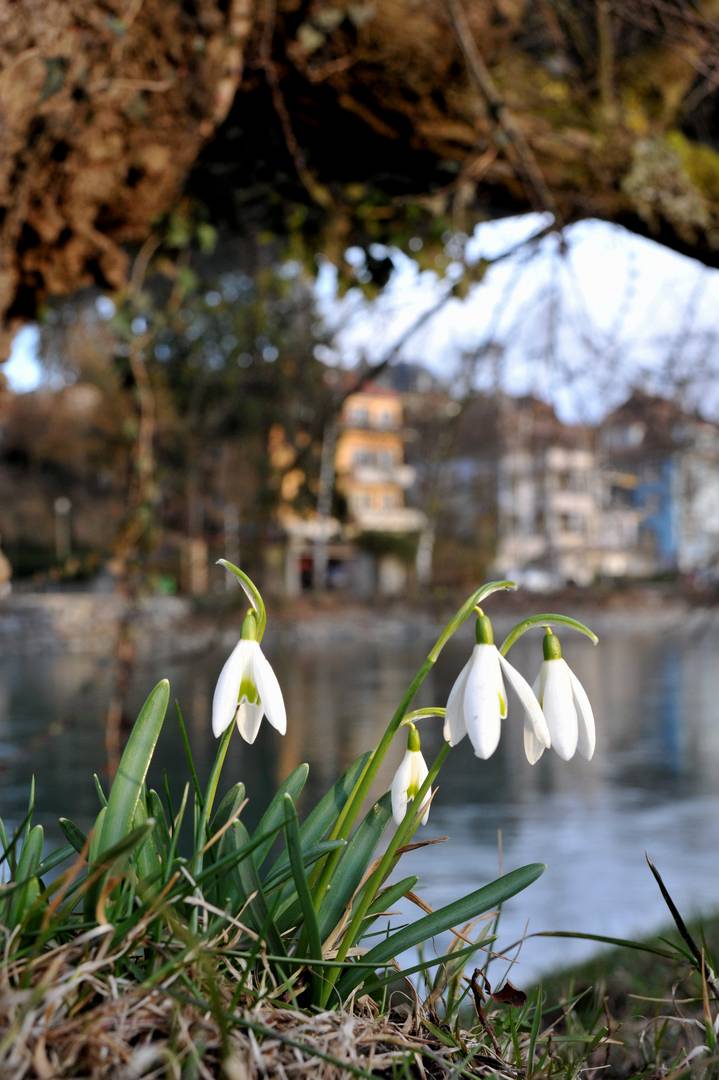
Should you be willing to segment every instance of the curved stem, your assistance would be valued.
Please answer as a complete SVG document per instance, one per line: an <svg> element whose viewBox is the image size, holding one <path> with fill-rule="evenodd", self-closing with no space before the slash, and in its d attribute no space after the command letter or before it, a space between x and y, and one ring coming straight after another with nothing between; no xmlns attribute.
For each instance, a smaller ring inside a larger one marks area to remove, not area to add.
<svg viewBox="0 0 719 1080"><path fill-rule="evenodd" d="M348 952L357 938L365 916L387 876L391 872L398 849L408 842L416 830L422 817L424 800L452 748L445 742L428 771L427 776L417 792L402 822L398 827L373 874L369 878L362 892L351 921L342 939L335 959L340 964L345 960ZM326 1005L332 989L341 969L337 968L330 973L323 992L322 1005Z"/></svg>
<svg viewBox="0 0 719 1080"><path fill-rule="evenodd" d="M404 726L432 717L437 717L444 718L446 715L446 707L432 706L415 710L406 714L401 722L400 727Z"/></svg>
<svg viewBox="0 0 719 1080"><path fill-rule="evenodd" d="M508 634L500 647L501 654L505 656L521 636L535 627L544 627L556 624L565 625L585 635L596 645L600 639L588 626L569 616L555 613L544 613L527 618L516 625Z"/></svg>
<svg viewBox="0 0 719 1080"><path fill-rule="evenodd" d="M267 623L266 608L261 593L250 577L242 570L227 559L222 558L217 560L217 564L222 566L236 577L252 607L257 612L258 636L257 640L261 642Z"/></svg>
<svg viewBox="0 0 719 1080"><path fill-rule="evenodd" d="M474 591L443 629L419 670L414 677L376 747L357 780L330 834L328 839L343 839L347 837L370 789L372 782L411 703L447 642L472 613L476 605L497 591L515 589L516 585L510 581L495 581L487 583ZM328 857L319 877L314 896L316 906L321 902L341 854L338 850Z"/></svg>

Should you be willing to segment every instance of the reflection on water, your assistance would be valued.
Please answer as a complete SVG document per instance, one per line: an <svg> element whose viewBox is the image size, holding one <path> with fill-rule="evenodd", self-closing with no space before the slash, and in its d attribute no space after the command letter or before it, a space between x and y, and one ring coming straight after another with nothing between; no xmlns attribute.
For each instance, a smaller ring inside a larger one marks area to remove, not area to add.
<svg viewBox="0 0 719 1080"><path fill-rule="evenodd" d="M565 654L584 682L598 715L598 749L594 761L564 763L549 753L533 768L523 757L520 714L512 706L498 753L487 763L476 760L467 741L450 755L425 835L449 834L449 842L409 856L407 870L420 874L418 890L434 907L482 884L497 873L499 832L506 869L533 861L546 861L549 870L530 890L506 906L500 942L509 943L528 930L573 929L626 937L650 931L664 920L665 912L643 858L646 851L655 859L681 907L693 912L716 903L714 855L719 839L719 670L716 664L719 630L709 630L694 638L648 633L608 637L597 650L579 638L565 643ZM364 644L307 649L267 644L288 702L288 733L283 740L265 724L253 749L234 741L224 779L244 779L251 800L248 811L256 820L275 782L303 759L311 764L309 798L318 796L344 766L376 739L426 650L427 642L408 639L404 645ZM62 813L88 828L97 810L92 771L102 773L107 754L102 721L110 694L110 670L89 658L70 656L0 659L0 815L11 821L21 819L31 774L37 774L39 818L57 839L56 815ZM183 708L201 775L209 769L214 750L209 721L211 694L224 657L220 652L172 664L143 666L135 674L132 705L135 710L157 676L166 673ZM594 947L581 942L534 939L525 944L514 979L525 982L541 970L585 956ZM448 646L417 700L417 704L443 703L470 646L468 630L464 641ZM187 774L175 722L169 716L156 756L175 791ZM516 664L532 679L541 656L538 641L523 640L512 653ZM425 733L425 756L440 746L439 721ZM387 787L395 763L390 763L382 780ZM152 782L163 781L157 767Z"/></svg>

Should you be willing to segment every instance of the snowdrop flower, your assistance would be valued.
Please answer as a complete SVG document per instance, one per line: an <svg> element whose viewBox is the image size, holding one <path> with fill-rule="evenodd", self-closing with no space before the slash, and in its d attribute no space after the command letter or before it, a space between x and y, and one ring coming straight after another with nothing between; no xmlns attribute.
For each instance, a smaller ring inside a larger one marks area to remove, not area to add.
<svg viewBox="0 0 719 1080"><path fill-rule="evenodd" d="M547 748L551 745L550 733L539 702L526 680L500 653L494 643L492 624L488 617L482 614L477 619L475 644L471 657L459 675L451 691L447 702L444 735L445 740L453 747L468 734L476 756L483 759L489 758L497 748L501 732L501 720L507 717L507 700L503 675L514 690L524 707L526 719L537 745Z"/></svg>
<svg viewBox="0 0 719 1080"><path fill-rule="evenodd" d="M240 640L223 666L214 693L212 711L213 734L218 738L236 720L238 729L243 739L252 744L256 739L263 716L266 715L271 725L283 735L286 730L286 712L282 694L278 681L257 640L257 621L254 611L250 611L243 622Z"/></svg>
<svg viewBox="0 0 719 1080"><path fill-rule="evenodd" d="M427 776L428 769L420 748L420 737L415 725L410 725L406 752L394 776L391 787L391 801L393 817L397 825L401 824L406 815L409 802L413 800ZM429 788L422 805L423 815L420 823L425 826L428 819L432 793Z"/></svg>
<svg viewBox="0 0 719 1080"><path fill-rule="evenodd" d="M542 706L550 732L552 747L563 760L570 760L577 750L588 760L593 756L595 745L595 726L592 708L583 686L562 657L561 645L557 636L548 629L543 642L544 659L534 684L534 690ZM525 750L530 763L536 762L545 750L536 740L531 726L525 722Z"/></svg>

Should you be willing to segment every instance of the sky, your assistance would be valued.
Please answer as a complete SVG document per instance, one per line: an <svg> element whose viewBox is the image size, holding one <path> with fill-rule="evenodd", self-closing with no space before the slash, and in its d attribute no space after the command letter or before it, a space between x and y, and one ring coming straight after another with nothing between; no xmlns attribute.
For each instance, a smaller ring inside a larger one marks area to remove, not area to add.
<svg viewBox="0 0 719 1080"><path fill-rule="evenodd" d="M719 416L716 369L719 364L719 273L621 228L589 220L566 229L562 244L555 234L524 246L494 266L463 300L450 299L402 345L402 358L418 361L445 378L457 377L462 356L475 384L484 388L501 387L511 392L531 392L553 403L564 420L593 420L621 401L635 383L658 392L681 394L686 404ZM396 270L378 298L369 301L356 289L339 299L334 267L322 263L316 286L320 310L335 334L335 347L322 358L349 366L363 358L380 359L442 296L448 281L398 251L389 252ZM547 221L535 214L482 224L466 242L466 261L500 256L541 230ZM36 358L38 332L32 325L18 333L5 373L16 391L32 390L43 376ZM361 271L362 253L350 248L347 259ZM450 277L461 270L458 262L449 268Z"/></svg>

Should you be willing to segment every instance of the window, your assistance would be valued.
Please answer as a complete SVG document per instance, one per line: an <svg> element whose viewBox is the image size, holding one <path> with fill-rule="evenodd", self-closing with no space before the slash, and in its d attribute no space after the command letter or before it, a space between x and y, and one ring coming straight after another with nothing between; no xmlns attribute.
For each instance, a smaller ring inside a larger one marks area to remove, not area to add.
<svg viewBox="0 0 719 1080"><path fill-rule="evenodd" d="M350 423L363 427L368 425L369 416L367 407L355 406L348 412L348 419Z"/></svg>

